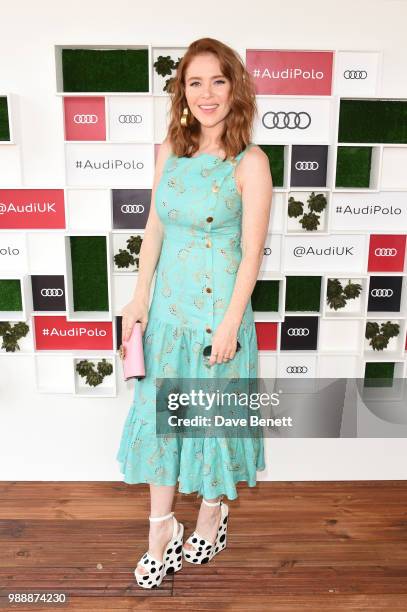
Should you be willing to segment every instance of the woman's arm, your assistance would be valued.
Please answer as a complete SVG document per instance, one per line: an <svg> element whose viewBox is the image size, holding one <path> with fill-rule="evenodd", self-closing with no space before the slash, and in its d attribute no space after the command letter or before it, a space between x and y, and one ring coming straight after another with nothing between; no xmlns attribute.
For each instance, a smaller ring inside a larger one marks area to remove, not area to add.
<svg viewBox="0 0 407 612"><path fill-rule="evenodd" d="M238 328L241 322L245 310L257 280L264 253L264 246L267 236L272 198L272 180L268 157L259 147L252 147L243 158L239 165L239 182L241 186L243 210L242 221L242 257L237 274L234 288L231 299L223 320L230 323Z"/></svg>
<svg viewBox="0 0 407 612"><path fill-rule="evenodd" d="M163 238L163 226L157 214L155 203L155 197L156 189L160 179L164 165L171 151L171 147L166 138L159 148L155 168L150 208L139 256L139 271L133 299L139 299L148 304L150 295L151 284L161 250Z"/></svg>
<svg viewBox="0 0 407 612"><path fill-rule="evenodd" d="M238 270L233 291L229 305L221 322L215 331L212 343L212 352L208 364L222 363L224 357L232 359L236 352L236 344L237 334L245 309L253 291L264 254L264 247L268 230L272 196L272 180L268 157L259 147L252 147L237 165L239 180L236 173L236 180L241 189L243 209L242 220L242 256Z"/></svg>

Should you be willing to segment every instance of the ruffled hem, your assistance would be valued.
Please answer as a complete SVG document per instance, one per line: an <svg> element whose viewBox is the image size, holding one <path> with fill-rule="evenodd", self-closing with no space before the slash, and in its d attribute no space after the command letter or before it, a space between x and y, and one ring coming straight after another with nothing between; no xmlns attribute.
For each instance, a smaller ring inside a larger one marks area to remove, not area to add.
<svg viewBox="0 0 407 612"><path fill-rule="evenodd" d="M133 402L125 422L119 449L116 458L120 463L120 469L127 484L145 483L159 485L178 486L178 492L187 494L195 492L209 499L223 494L230 500L238 498L236 484L244 480L250 488L256 486L256 472L265 469L263 436L243 437L184 437L174 434L166 436L156 436L155 419L156 378L162 377L189 378L227 377L252 378L257 376L257 340L254 326L243 327L239 329L238 337L242 347L231 362L217 365L218 369L209 373L203 364L202 351L205 341L205 329L182 327L154 318L149 320L143 339L145 350L146 378L135 382Z"/></svg>

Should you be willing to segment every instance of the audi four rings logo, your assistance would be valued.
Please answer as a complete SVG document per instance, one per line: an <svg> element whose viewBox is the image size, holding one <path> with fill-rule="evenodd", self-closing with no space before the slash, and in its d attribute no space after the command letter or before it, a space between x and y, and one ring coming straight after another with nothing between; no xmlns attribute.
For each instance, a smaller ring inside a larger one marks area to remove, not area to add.
<svg viewBox="0 0 407 612"><path fill-rule="evenodd" d="M374 297L389 297L393 296L393 292L394 293L392 289L387 289L383 288L379 289L380 288L376 289L372 289L371 292L371 296Z"/></svg>
<svg viewBox="0 0 407 612"><path fill-rule="evenodd" d="M394 257L397 253L397 249L393 248L376 248L374 252L375 255L379 257L384 256L390 256Z"/></svg>
<svg viewBox="0 0 407 612"><path fill-rule="evenodd" d="M128 204L126 205L122 205L120 208L121 212L122 212L126 214L132 213L130 214L139 213L137 214L143 213L145 209L144 205L140 204L139 205L133 204Z"/></svg>
<svg viewBox="0 0 407 612"><path fill-rule="evenodd" d="M59 288L42 288L40 294L44 297L61 297L63 294L63 290Z"/></svg>
<svg viewBox="0 0 407 612"><path fill-rule="evenodd" d="M289 328L287 332L288 335L291 336L308 336L310 332L311 331L307 328Z"/></svg>
<svg viewBox="0 0 407 612"><path fill-rule="evenodd" d="M265 247L264 250L264 255L270 255L271 253L271 248L269 247Z"/></svg>
<svg viewBox="0 0 407 612"><path fill-rule="evenodd" d="M297 161L295 164L295 169L298 170L317 170L319 167L319 163L316 161Z"/></svg>
<svg viewBox="0 0 407 612"><path fill-rule="evenodd" d="M142 121L142 116L138 114L120 114L118 118L119 123L125 124L129 124L133 123L134 124L143 122Z"/></svg>
<svg viewBox="0 0 407 612"><path fill-rule="evenodd" d="M263 115L262 120L263 125L268 129L282 129L286 128L291 129L307 129L311 123L311 116L305 111L298 113L294 111L285 112L281 111L276 112L272 111L268 111Z"/></svg>
<svg viewBox="0 0 407 612"><path fill-rule="evenodd" d="M345 79L356 79L363 80L367 78L367 71L363 70L346 70L343 75Z"/></svg>
<svg viewBox="0 0 407 612"><path fill-rule="evenodd" d="M94 114L75 114L73 118L74 123L81 124L94 124L98 122L98 116Z"/></svg>
<svg viewBox="0 0 407 612"><path fill-rule="evenodd" d="M308 367L306 366L289 366L286 368L286 372L290 374L293 373L299 373L304 374L308 372Z"/></svg>

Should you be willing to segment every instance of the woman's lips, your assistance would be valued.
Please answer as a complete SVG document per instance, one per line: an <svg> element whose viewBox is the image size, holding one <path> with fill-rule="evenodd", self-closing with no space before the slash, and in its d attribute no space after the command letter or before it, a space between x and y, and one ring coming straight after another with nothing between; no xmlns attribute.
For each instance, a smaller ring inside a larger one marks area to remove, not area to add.
<svg viewBox="0 0 407 612"><path fill-rule="evenodd" d="M204 112L204 113L208 113L208 114L212 113L216 111L218 107L218 105L217 105L213 107L207 108L200 106L199 105L200 110ZM209 107L209 105L207 106Z"/></svg>

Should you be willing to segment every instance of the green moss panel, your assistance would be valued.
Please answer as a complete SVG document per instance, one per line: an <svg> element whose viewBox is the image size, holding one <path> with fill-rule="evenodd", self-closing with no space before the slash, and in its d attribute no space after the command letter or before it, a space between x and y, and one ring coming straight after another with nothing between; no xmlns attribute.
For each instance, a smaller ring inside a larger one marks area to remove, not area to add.
<svg viewBox="0 0 407 612"><path fill-rule="evenodd" d="M10 132L9 123L8 108L7 99L5 96L1 96L0 99L0 141L10 141Z"/></svg>
<svg viewBox="0 0 407 612"><path fill-rule="evenodd" d="M255 285L254 289L251 296L251 303L253 311L268 312L278 312L279 296L279 280L258 280Z"/></svg>
<svg viewBox="0 0 407 612"><path fill-rule="evenodd" d="M395 363L389 362L368 362L365 366L365 376L364 385L367 387L374 387L391 386L394 378L394 373Z"/></svg>
<svg viewBox="0 0 407 612"><path fill-rule="evenodd" d="M63 92L148 92L149 84L148 49L62 49Z"/></svg>
<svg viewBox="0 0 407 612"><path fill-rule="evenodd" d="M19 279L0 279L0 311L22 311L23 307L22 303L22 299L21 284Z"/></svg>
<svg viewBox="0 0 407 612"><path fill-rule="evenodd" d="M108 311L108 283L106 236L70 236L73 292L74 304L74 311Z"/></svg>
<svg viewBox="0 0 407 612"><path fill-rule="evenodd" d="M307 311L320 312L321 281L321 277L317 276L287 276L286 283L285 310L288 311Z"/></svg>
<svg viewBox="0 0 407 612"><path fill-rule="evenodd" d="M262 150L267 154L269 160L273 183L273 187L283 187L284 181L284 145L259 145Z"/></svg>
<svg viewBox="0 0 407 612"><path fill-rule="evenodd" d="M337 156L336 179L335 186L339 188L369 188L370 180L372 149L371 147L339 147L337 149Z"/></svg>
<svg viewBox="0 0 407 612"><path fill-rule="evenodd" d="M407 101L399 100L366 100L342 99L340 103L338 142L371 143L388 143L403 144L407 143Z"/></svg>

